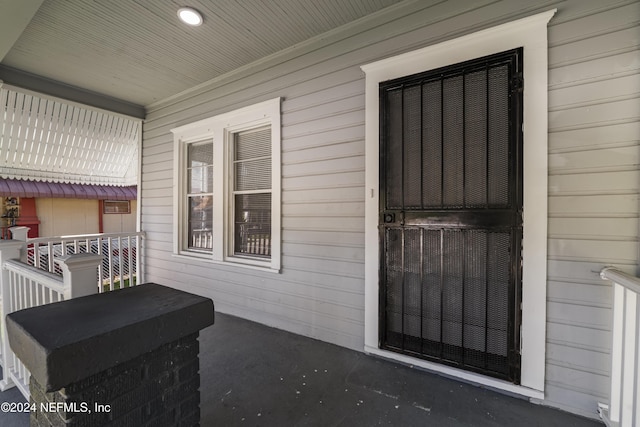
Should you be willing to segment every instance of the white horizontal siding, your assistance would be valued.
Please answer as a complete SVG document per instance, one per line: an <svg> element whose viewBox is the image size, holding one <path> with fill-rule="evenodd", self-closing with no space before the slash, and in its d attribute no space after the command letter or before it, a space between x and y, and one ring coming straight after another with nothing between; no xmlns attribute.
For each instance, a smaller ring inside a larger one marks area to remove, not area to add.
<svg viewBox="0 0 640 427"><path fill-rule="evenodd" d="M634 271L638 261L638 205L640 140L640 58L639 3L631 1L591 2L570 2L561 9L549 29L549 237L546 399L554 405L584 414L595 414L598 401L607 402L609 398L611 323L611 288L598 277L601 267L612 264Z"/></svg>
<svg viewBox="0 0 640 427"><path fill-rule="evenodd" d="M604 264L616 264L632 270L638 259L638 172L640 123L638 32L639 3L632 1L485 1L469 2L411 2L340 32L333 32L304 50L291 50L256 64L253 68L225 75L195 91L153 106L144 127L142 191L142 224L147 233L148 279L214 298L218 310L359 350L363 349L364 317L364 78L359 65L428 45L554 7L560 8L550 25L549 116L549 236L546 403L594 417L597 401L607 400L611 305L610 290L596 275ZM282 97L282 273L274 274L172 256L173 152L171 128L277 96Z"/></svg>

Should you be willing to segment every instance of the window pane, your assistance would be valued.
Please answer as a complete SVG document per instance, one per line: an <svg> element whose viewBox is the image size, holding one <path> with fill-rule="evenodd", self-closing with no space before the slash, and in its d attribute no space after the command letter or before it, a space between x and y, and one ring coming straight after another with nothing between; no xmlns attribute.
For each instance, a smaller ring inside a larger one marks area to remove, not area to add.
<svg viewBox="0 0 640 427"><path fill-rule="evenodd" d="M244 160L262 157L271 157L271 127L261 128L263 129L239 133L235 135L235 160Z"/></svg>
<svg viewBox="0 0 640 427"><path fill-rule="evenodd" d="M191 249L212 249L212 196L190 196L189 199L188 225L189 229L188 238L189 240L187 245Z"/></svg>
<svg viewBox="0 0 640 427"><path fill-rule="evenodd" d="M195 143L189 145L188 150L188 168L200 167L213 164L213 146L211 142L197 144Z"/></svg>
<svg viewBox="0 0 640 427"><path fill-rule="evenodd" d="M240 162L236 162L235 167L235 190L237 191L258 190L271 189L271 158L266 159L254 160Z"/></svg>
<svg viewBox="0 0 640 427"><path fill-rule="evenodd" d="M188 188L187 192L191 194L204 193L211 193L213 190L213 170L211 166L204 167L200 167L191 169L188 172Z"/></svg>
<svg viewBox="0 0 640 427"><path fill-rule="evenodd" d="M235 227L234 254L240 254L265 257L270 258L271 254L271 193L261 193L259 194L249 194L235 195Z"/></svg>
<svg viewBox="0 0 640 427"><path fill-rule="evenodd" d="M206 143L192 144L188 145L188 173L187 182L188 187L187 192L191 194L196 193L208 193L212 192L213 180L213 171L212 167L213 157L213 146L211 142Z"/></svg>
<svg viewBox="0 0 640 427"><path fill-rule="evenodd" d="M263 190L271 188L271 129L268 127L262 129L235 134L234 139L234 191L240 191Z"/></svg>

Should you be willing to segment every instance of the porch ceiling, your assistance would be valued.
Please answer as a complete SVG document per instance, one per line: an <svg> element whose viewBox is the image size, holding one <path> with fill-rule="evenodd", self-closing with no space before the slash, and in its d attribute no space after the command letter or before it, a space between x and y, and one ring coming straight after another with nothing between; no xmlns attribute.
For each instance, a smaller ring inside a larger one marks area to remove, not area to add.
<svg viewBox="0 0 640 427"><path fill-rule="evenodd" d="M285 49L403 1L399 0L218 0L214 2L206 0L94 0L1 0L0 5L0 79L11 84L139 117L144 114L144 107ZM196 8L205 18L202 26L190 28L178 21L177 8L187 5Z"/></svg>

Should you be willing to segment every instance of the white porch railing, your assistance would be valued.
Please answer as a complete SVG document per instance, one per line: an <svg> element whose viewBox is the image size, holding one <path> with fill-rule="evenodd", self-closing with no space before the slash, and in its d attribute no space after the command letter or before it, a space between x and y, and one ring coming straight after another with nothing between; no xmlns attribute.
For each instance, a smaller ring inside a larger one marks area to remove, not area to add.
<svg viewBox="0 0 640 427"><path fill-rule="evenodd" d="M101 268L98 269L98 287L100 292L131 286L142 282L143 272L142 258L144 232L135 233L119 233L50 237L26 239L27 243L26 257L23 261L38 268L61 275L61 268L54 262L55 258L67 255L83 253L90 253L104 256Z"/></svg>
<svg viewBox="0 0 640 427"><path fill-rule="evenodd" d="M609 405L600 404L599 413L607 426L634 427L640 425L640 314L640 278L632 276L612 267L607 267L602 270L600 274L602 278L613 282L613 297L612 354L611 385Z"/></svg>
<svg viewBox="0 0 640 427"><path fill-rule="evenodd" d="M27 265L17 260L7 260L4 264L4 269L8 271L9 279L8 292L5 297L3 292L2 322L4 330L5 324L4 316L11 312L40 305L64 300L68 291L64 286L62 279L58 276ZM7 341L3 348L3 356L2 360L3 372L3 378L0 384L1 389L9 388L13 383L27 399L29 395L29 372L11 350Z"/></svg>
<svg viewBox="0 0 640 427"><path fill-rule="evenodd" d="M5 318L7 314L15 311L86 295L97 293L98 289L96 279L97 270L102 261L102 255L86 254L80 254L65 256L55 260L60 269L61 275L48 272L20 261L26 255L27 243L19 240L0 241L0 305L1 309L0 318L0 363L2 367L2 379L0 379L0 390L5 390L16 385L28 401L29 395L29 372L11 350L7 335Z"/></svg>

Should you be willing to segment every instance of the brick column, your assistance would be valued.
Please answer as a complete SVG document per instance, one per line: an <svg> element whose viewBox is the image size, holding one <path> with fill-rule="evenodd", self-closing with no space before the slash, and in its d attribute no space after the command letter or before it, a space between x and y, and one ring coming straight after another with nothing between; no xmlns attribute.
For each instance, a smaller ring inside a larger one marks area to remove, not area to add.
<svg viewBox="0 0 640 427"><path fill-rule="evenodd" d="M213 323L213 302L208 299L155 284L144 284L135 287L78 298L12 313L7 316L7 328L12 349L31 372L31 425L39 427L60 426L199 426L199 379L198 336L199 330Z"/></svg>

